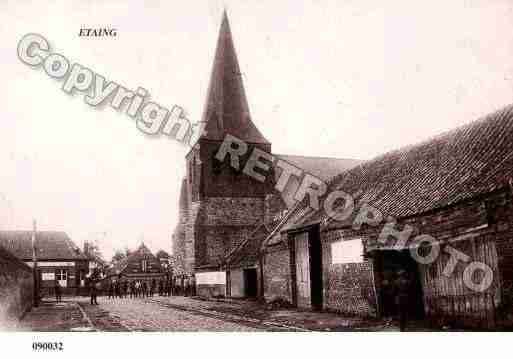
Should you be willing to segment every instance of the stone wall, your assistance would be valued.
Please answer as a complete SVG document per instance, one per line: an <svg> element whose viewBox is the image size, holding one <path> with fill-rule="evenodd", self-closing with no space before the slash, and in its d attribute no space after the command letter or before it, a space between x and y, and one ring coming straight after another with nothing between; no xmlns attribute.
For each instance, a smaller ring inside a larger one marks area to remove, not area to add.
<svg viewBox="0 0 513 359"><path fill-rule="evenodd" d="M26 311L30 310L33 304L33 287L34 285L32 269L0 246L0 329L9 327L25 314Z"/></svg>

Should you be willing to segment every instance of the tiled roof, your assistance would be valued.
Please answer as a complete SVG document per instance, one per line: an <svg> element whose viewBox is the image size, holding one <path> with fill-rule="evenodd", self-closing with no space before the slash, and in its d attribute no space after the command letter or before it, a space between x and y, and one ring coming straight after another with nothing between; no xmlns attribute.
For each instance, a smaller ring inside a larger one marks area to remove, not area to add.
<svg viewBox="0 0 513 359"><path fill-rule="evenodd" d="M278 154L274 154L274 155L287 162L325 181L342 172L352 168L363 162L363 161L355 159L346 159L322 157L312 157Z"/></svg>
<svg viewBox="0 0 513 359"><path fill-rule="evenodd" d="M129 266L130 262L137 261L137 263L140 259L157 258L151 252L147 246L143 242L135 251L131 252L128 256L121 259L112 263L112 267L108 268L108 275L116 275L122 272ZM163 250L162 252L166 253ZM155 261L158 262L158 260Z"/></svg>
<svg viewBox="0 0 513 359"><path fill-rule="evenodd" d="M36 256L38 260L86 260L87 258L82 252L68 236L65 232L49 231L38 231L36 234L35 248L36 246ZM32 231L0 231L0 245L10 252L18 258L24 260L28 260L32 259Z"/></svg>
<svg viewBox="0 0 513 359"><path fill-rule="evenodd" d="M445 207L508 185L513 175L513 104L469 124L457 128L420 143L390 152L362 164L337 176L331 181L328 191L341 190L351 194L359 193L357 198L379 209L384 216L392 216L397 218L413 216L435 209ZM326 217L326 213L319 212L303 217L294 223L293 228L320 222Z"/></svg>

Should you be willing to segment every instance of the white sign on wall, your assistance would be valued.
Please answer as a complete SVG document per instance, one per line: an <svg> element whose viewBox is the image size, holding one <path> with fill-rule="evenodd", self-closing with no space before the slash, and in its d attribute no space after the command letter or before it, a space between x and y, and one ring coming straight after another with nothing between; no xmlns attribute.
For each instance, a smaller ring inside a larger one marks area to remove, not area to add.
<svg viewBox="0 0 513 359"><path fill-rule="evenodd" d="M226 284L226 272L222 271L218 271L220 272L209 272L195 273L196 283L199 284L205 284L209 285L218 284Z"/></svg>
<svg viewBox="0 0 513 359"><path fill-rule="evenodd" d="M358 239L346 240L340 240L332 243L331 246L332 260L332 264L355 263L359 263L363 262L363 252L364 250L362 241L359 237Z"/></svg>
<svg viewBox="0 0 513 359"><path fill-rule="evenodd" d="M75 262L58 262L42 261L38 261L37 264L38 267L73 267L75 266ZM33 267L33 262L31 261L26 261L25 263L31 267Z"/></svg>
<svg viewBox="0 0 513 359"><path fill-rule="evenodd" d="M54 281L55 279L55 273L51 272L52 273L44 272L42 274L42 280L47 281Z"/></svg>

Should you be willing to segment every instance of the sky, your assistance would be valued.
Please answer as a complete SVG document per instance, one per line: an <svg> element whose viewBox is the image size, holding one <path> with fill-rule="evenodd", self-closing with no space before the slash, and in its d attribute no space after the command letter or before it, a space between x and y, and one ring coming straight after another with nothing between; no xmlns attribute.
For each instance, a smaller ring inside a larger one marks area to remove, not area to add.
<svg viewBox="0 0 513 359"><path fill-rule="evenodd" d="M223 8L227 9L253 122L272 143L273 153L366 159L462 125L513 102L513 1L342 1L144 1L2 1L0 5L1 97L0 142L0 230L30 229L34 217L40 230L64 230L80 247L85 240L98 241L105 258L110 259L116 248L135 248L143 241L154 252L161 249L171 252L171 233L177 222L179 186L185 172L184 156L189 148L171 139L144 136L131 118L110 108L92 108L84 103L82 93L71 96L61 90L62 82L22 63L15 54L18 42L26 33L39 33L49 40L52 50L130 89L146 88L152 100L169 107L181 105L193 123L201 119ZM98 38L78 37L80 28L115 27L119 36Z"/></svg>

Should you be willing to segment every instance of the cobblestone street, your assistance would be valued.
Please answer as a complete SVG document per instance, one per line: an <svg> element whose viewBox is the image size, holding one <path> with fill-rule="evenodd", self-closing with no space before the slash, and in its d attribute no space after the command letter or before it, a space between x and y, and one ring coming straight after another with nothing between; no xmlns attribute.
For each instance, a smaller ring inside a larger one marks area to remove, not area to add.
<svg viewBox="0 0 513 359"><path fill-rule="evenodd" d="M198 312L192 313L186 310L170 308L150 299L107 299L103 297L99 300L99 306L91 306L88 302L86 298L80 298L78 303L84 310L94 326L95 330L106 331L110 330L135 331L255 331L259 329L254 326L240 324L233 321L225 320L202 315Z"/></svg>
<svg viewBox="0 0 513 359"><path fill-rule="evenodd" d="M273 329L280 329L254 323L243 319L225 318L221 315L202 314L199 310L193 308L189 310L182 306L186 302L182 299L177 299L181 309L172 308L152 299L108 299L104 297L99 298L99 306L93 306L89 304L88 298L79 297L77 298L65 298L64 302L58 303L50 301L44 302L37 308L28 313L18 326L17 330L42 331L182 331L259 331Z"/></svg>
<svg viewBox="0 0 513 359"><path fill-rule="evenodd" d="M90 305L88 297L67 297L62 304L47 300L27 314L19 324L18 329L23 330L50 331L113 331L117 332L130 331L177 331L181 332L194 331L234 331L238 332L257 331L382 331L397 330L397 327L387 322L342 316L331 313L290 310L269 310L259 303L251 301L215 300L210 301L180 296L165 297L109 299L103 296L98 299L99 305Z"/></svg>

